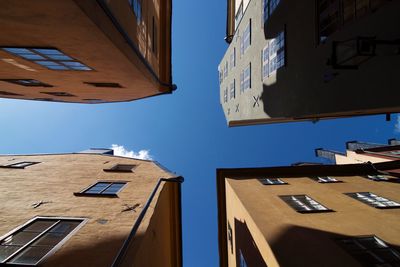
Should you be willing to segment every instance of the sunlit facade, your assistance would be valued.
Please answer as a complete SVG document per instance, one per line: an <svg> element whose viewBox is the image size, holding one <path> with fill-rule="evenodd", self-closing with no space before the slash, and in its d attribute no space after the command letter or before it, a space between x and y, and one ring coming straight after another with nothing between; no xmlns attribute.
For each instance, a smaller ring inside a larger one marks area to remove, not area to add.
<svg viewBox="0 0 400 267"><path fill-rule="evenodd" d="M400 226L398 222L400 218L400 160L373 164L325 165L309 165L280 167L258 168L217 169L217 178L220 267L244 267L255 266L260 267L295 266L326 267L347 266L357 267L366 266L398 266L400 262ZM385 179L371 179L371 177L384 177Z"/></svg>
<svg viewBox="0 0 400 267"><path fill-rule="evenodd" d="M27 0L16 1L2 0L0 12L1 35L0 40L0 97L20 99L94 104L111 102L130 101L163 94L171 93L177 87L172 83L171 48L172 1L117 0L113 1L97 0L87 0L83 1L67 0L50 1L44 0L33 1Z"/></svg>
<svg viewBox="0 0 400 267"><path fill-rule="evenodd" d="M1 201L0 232L0 266L46 266L85 267L90 266L103 267L154 266L182 267L181 219L181 183L184 179L171 173L156 162L115 156L111 149L93 149L75 153L68 154L0 155Z"/></svg>

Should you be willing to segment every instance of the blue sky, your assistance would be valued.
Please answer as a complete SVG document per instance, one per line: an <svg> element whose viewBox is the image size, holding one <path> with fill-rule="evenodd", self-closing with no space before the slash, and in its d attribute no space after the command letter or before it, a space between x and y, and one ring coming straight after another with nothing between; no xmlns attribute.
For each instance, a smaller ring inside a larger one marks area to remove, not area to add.
<svg viewBox="0 0 400 267"><path fill-rule="evenodd" d="M227 46L224 41L226 17L226 0L206 0L202 1L186 0L175 0L174 4L173 41L173 78L179 89L172 94L128 103L89 105L8 100L0 99L0 154L76 152L90 147L109 147L113 144L123 145L126 149L137 151L148 148L152 157L171 170L185 177L183 188L183 219L184 265L190 267L218 266L216 183L215 170L221 167L251 167L285 165L300 161L318 161L314 156L314 148L324 147L343 151L345 142L351 140L360 140L374 142L384 142L393 137L399 137L399 133L395 131L397 116L393 115L392 122L386 122L384 115L322 121L315 124L310 122L264 125L233 128L228 128L219 102L219 91L217 66Z"/></svg>

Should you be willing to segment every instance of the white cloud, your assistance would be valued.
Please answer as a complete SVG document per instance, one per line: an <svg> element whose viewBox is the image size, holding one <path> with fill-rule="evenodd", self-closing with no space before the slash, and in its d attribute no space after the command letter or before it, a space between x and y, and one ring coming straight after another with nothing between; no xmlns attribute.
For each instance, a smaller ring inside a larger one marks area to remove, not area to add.
<svg viewBox="0 0 400 267"><path fill-rule="evenodd" d="M398 114L397 117L394 127L395 134L396 133L400 133L400 114Z"/></svg>
<svg viewBox="0 0 400 267"><path fill-rule="evenodd" d="M131 151L133 150L129 151L128 150L124 148L124 146L116 144L112 144L111 149L115 150L114 151L114 155L119 156L133 158L145 160L152 160L152 156L150 154L150 150L140 150L139 152Z"/></svg>

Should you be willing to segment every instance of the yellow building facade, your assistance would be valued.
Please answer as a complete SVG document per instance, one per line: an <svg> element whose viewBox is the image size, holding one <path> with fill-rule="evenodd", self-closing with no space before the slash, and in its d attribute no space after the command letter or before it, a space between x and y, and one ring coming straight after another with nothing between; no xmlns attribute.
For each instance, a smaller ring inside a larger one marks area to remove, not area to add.
<svg viewBox="0 0 400 267"><path fill-rule="evenodd" d="M400 262L400 226L398 222L400 218L400 190L396 171L400 166L399 160L372 165L362 164L338 165L310 165L283 167L237 169L217 169L217 176L220 263L220 267L273 266L398 266ZM386 181L376 181L367 176L380 175L377 170L386 171Z"/></svg>
<svg viewBox="0 0 400 267"><path fill-rule="evenodd" d="M112 102L129 101L172 92L177 87L172 83L171 62L171 31L172 1L118 0L114 1L96 0L60 0L56 1L46 0L33 1L25 0L19 1L1 0L0 21L2 32L0 39L0 97L48 101L86 103L90 104Z"/></svg>
<svg viewBox="0 0 400 267"><path fill-rule="evenodd" d="M100 153L92 153L88 151L83 153L44 155L22 155L0 156L1 197L2 208L0 212L0 262L2 266L24 265L31 266L170 266L182 266L181 219L180 185L183 179L172 174L155 162L121 157Z"/></svg>

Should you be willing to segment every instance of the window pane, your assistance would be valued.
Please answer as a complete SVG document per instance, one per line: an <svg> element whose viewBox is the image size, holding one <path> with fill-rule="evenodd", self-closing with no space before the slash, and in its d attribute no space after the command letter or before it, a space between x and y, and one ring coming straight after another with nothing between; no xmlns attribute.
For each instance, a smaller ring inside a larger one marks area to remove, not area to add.
<svg viewBox="0 0 400 267"><path fill-rule="evenodd" d="M27 54L31 53L28 49L22 48L3 48L3 50L4 50L11 53L18 54L29 53Z"/></svg>
<svg viewBox="0 0 400 267"><path fill-rule="evenodd" d="M35 51L41 53L45 55L63 55L59 50L55 49L32 49Z"/></svg>
<svg viewBox="0 0 400 267"><path fill-rule="evenodd" d="M368 249L381 248L386 248L387 246L382 242L373 237L369 237L367 238L362 238L358 239L358 242L364 247Z"/></svg>
<svg viewBox="0 0 400 267"><path fill-rule="evenodd" d="M59 65L56 65L52 66L45 66L48 68L54 70L68 70L68 68L64 66Z"/></svg>
<svg viewBox="0 0 400 267"><path fill-rule="evenodd" d="M2 241L0 245L14 245L21 246L26 244L40 234L41 233L33 232L18 232L18 233L11 235Z"/></svg>
<svg viewBox="0 0 400 267"><path fill-rule="evenodd" d="M82 221L66 220L64 221L62 221L49 231L51 233L61 233L65 236L68 234L79 225Z"/></svg>
<svg viewBox="0 0 400 267"><path fill-rule="evenodd" d="M114 184L112 185L103 192L103 194L115 194L122 188L124 184L118 183L120 184Z"/></svg>
<svg viewBox="0 0 400 267"><path fill-rule="evenodd" d="M36 241L31 245L33 246L54 246L60 242L65 236L64 234L60 233L49 233L51 232L47 233L41 237Z"/></svg>
<svg viewBox="0 0 400 267"><path fill-rule="evenodd" d="M49 66L61 66L57 63L52 61L35 61L35 63L48 67Z"/></svg>
<svg viewBox="0 0 400 267"><path fill-rule="evenodd" d="M84 66L82 67L70 67L71 69L76 70L91 70L91 68Z"/></svg>
<svg viewBox="0 0 400 267"><path fill-rule="evenodd" d="M73 60L73 59L65 55L46 55L50 58L56 60Z"/></svg>
<svg viewBox="0 0 400 267"><path fill-rule="evenodd" d="M27 227L22 230L25 232L29 231L32 232L42 232L44 231L54 224L58 220L38 220L36 221L35 221Z"/></svg>
<svg viewBox="0 0 400 267"><path fill-rule="evenodd" d="M20 54L21 57L31 60L44 60L45 58L39 55L31 53L32 54Z"/></svg>
<svg viewBox="0 0 400 267"><path fill-rule="evenodd" d="M1 262L8 257L18 250L21 247L19 246L0 246L0 262Z"/></svg>
<svg viewBox="0 0 400 267"><path fill-rule="evenodd" d="M74 61L62 61L61 63L65 64L66 66L73 67L85 67L84 65L78 62Z"/></svg>
<svg viewBox="0 0 400 267"><path fill-rule="evenodd" d="M24 250L20 253L16 257L9 261L10 263L27 264L35 264L50 251L52 247L28 247L28 248Z"/></svg>

